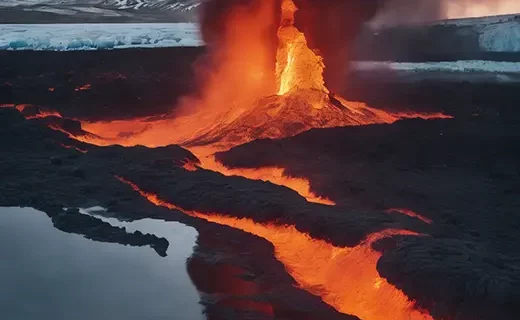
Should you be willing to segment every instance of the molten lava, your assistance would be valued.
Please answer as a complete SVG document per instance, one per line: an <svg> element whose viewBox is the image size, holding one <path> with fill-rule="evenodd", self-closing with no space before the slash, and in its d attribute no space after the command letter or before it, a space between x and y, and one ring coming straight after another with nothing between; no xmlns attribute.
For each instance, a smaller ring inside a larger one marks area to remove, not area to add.
<svg viewBox="0 0 520 320"><path fill-rule="evenodd" d="M88 150L81 149L73 145L68 145L61 143L60 142L60 146L67 149L72 149L82 153L88 153Z"/></svg>
<svg viewBox="0 0 520 320"><path fill-rule="evenodd" d="M278 90L278 95L282 95L301 90L313 89L328 93L324 83L323 72L325 66L321 57L315 53L308 47L305 35L294 26L295 20L294 16L297 8L292 0L283 0L281 5L282 19L278 32L278 44L276 68L276 74Z"/></svg>
<svg viewBox="0 0 520 320"><path fill-rule="evenodd" d="M88 133L77 137L82 141L100 145L119 144L124 146L143 145L152 147L177 144L190 148L205 147L204 155L208 155L210 151L221 151L257 139L267 138L274 139L292 136L313 128L392 123L400 119L417 117L428 118L447 117L441 114L392 113L372 108L361 102L351 102L330 93L324 83L323 72L324 68L323 59L309 48L304 34L295 27L295 13L297 8L292 0L284 0L281 4L282 18L277 32L278 40L275 71L276 88L269 91L270 86L266 82L270 78L265 75L268 71L265 42L249 40L254 35L262 35L266 31L263 25L271 19L268 1L258 7L258 12L248 16L251 21L244 19L240 10L232 14L233 21L242 27L228 26L223 48L215 53L219 67L207 77L202 99L186 98L174 114L155 118L144 118L104 122L82 122L82 129ZM251 55L245 58L242 51ZM240 83L240 88L235 87L234 83ZM237 70L245 71L238 74Z"/></svg>
<svg viewBox="0 0 520 320"><path fill-rule="evenodd" d="M155 194L144 191L137 185L120 177L116 177L122 182L130 186L137 192L153 204L174 210L178 210L188 215L241 230L266 239L274 245L276 258L284 264L286 269L302 288L321 298L340 312L355 315L363 319L377 320L432 319L430 315L414 308L415 304L400 290L394 287L379 275L376 267L381 253L372 249L372 244L381 239L397 235L410 235L417 236L417 233L405 230L387 230L371 234L365 240L355 247L337 247L322 240L318 240L305 233L300 232L293 226L284 226L257 223L250 219L240 219L217 214L209 214L186 210L161 199Z"/></svg>
<svg viewBox="0 0 520 320"><path fill-rule="evenodd" d="M291 188L310 201L332 205L332 201L311 192L308 180L287 176L283 168L229 169L215 161L211 154L257 139L274 139L293 136L310 129L383 123L392 123L403 118L446 118L444 114L392 113L370 107L360 102L350 102L329 92L324 83L323 72L325 67L322 58L309 48L304 34L295 27L295 14L297 8L292 0L282 0L281 5L281 21L277 32L278 42L275 71L276 85L270 93L266 74L268 61L266 44L260 40L251 41L255 36L260 37L267 31L265 25L271 18L269 1L260 2L255 13L244 16L241 10L233 13L221 48L214 53L214 58L220 65L207 77L202 99L187 98L174 114L156 117L100 122L81 121L81 132L73 133L53 124L51 128L62 131L80 141L102 146L117 144L125 146L143 145L153 147L177 144L190 148L201 160L201 167L220 172L227 175L240 175L248 178L265 180ZM59 113L40 113L34 117L59 116ZM77 87L76 91L91 90L91 85ZM229 84L241 83L240 90ZM245 71L238 74L237 70Z"/></svg>
<svg viewBox="0 0 520 320"><path fill-rule="evenodd" d="M76 92L83 91L87 91L91 90L92 87L91 84L83 84L85 85L77 86L75 89Z"/></svg>
<svg viewBox="0 0 520 320"><path fill-rule="evenodd" d="M62 118L62 116L59 112L50 110L39 110L36 114L28 116L26 116L26 119L34 119L51 117L55 117Z"/></svg>
<svg viewBox="0 0 520 320"><path fill-rule="evenodd" d="M220 163L212 156L202 158L201 166L208 170L219 172L227 176L241 176L253 180L269 181L274 184L287 187L297 192L310 202L319 203L327 205L335 205L335 202L325 197L318 196L310 190L310 184L307 179L294 177L285 174L285 169L276 167L264 167L256 169L248 169L242 168L232 169L226 167Z"/></svg>
<svg viewBox="0 0 520 320"><path fill-rule="evenodd" d="M432 224L433 222L432 220L428 218L423 216L416 212L412 210L404 208L392 208L387 210L388 213L397 213L406 215L410 217L416 218L428 224Z"/></svg>

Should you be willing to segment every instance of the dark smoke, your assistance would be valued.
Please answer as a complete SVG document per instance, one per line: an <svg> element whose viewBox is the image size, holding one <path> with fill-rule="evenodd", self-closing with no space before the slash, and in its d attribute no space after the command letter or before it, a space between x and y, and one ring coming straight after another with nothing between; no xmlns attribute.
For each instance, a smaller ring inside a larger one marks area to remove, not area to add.
<svg viewBox="0 0 520 320"><path fill-rule="evenodd" d="M317 49L323 58L326 66L325 73L325 79L327 87L334 92L342 92L346 78L345 71L349 59L348 54L351 44L360 31L363 24L372 19L378 10L386 0L294 0L299 8L296 18L297 27L304 32L311 48Z"/></svg>
<svg viewBox="0 0 520 320"><path fill-rule="evenodd" d="M293 0L299 8L296 18L297 27L305 33L311 48L319 51L325 61L325 78L326 84L330 90L341 92L345 78L345 71L352 42L359 33L366 22L370 22L372 26L382 26L386 25L424 22L447 18L465 17L474 14L501 14L513 11L520 12L520 0ZM222 35L234 9L241 7L243 12L253 13L258 6L268 4L272 6L273 14L275 18L265 23L271 23L266 34L260 35L259 41L263 41L270 44L273 51L273 67L276 44L276 31L279 12L280 0L208 0L202 11L201 23L204 40L211 45L218 46L221 42ZM230 26L236 28L244 28L238 23ZM482 11L474 11L475 7Z"/></svg>
<svg viewBox="0 0 520 320"><path fill-rule="evenodd" d="M316 50L323 56L326 65L325 78L327 86L333 91L340 91L344 80L344 72L348 58L347 53L351 43L360 30L361 26L372 18L385 0L294 0L299 9L296 18L297 27L306 34L310 47ZM211 0L203 5L201 21L201 27L204 40L211 46L217 46L222 43L225 30L233 11L238 7L246 9L242 11L253 12L260 4L271 1L273 9L274 21L279 22L280 6L280 0ZM271 33L264 35L272 43L273 54L273 68L276 45L276 30L279 24L275 23L268 29ZM241 28L240 24L232 27Z"/></svg>
<svg viewBox="0 0 520 320"><path fill-rule="evenodd" d="M445 19L462 18L493 15L520 13L520 1L516 0L388 0L378 12L375 18L371 21L371 25L375 28L400 24L408 24L428 22Z"/></svg>

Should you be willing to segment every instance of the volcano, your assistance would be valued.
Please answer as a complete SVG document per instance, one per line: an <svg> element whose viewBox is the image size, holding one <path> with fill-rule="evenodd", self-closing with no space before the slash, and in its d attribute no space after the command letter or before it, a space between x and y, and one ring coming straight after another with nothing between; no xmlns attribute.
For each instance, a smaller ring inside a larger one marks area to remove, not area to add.
<svg viewBox="0 0 520 320"><path fill-rule="evenodd" d="M197 229L200 235L195 252L186 264L209 319L376 319L494 319L515 319L520 285L516 250L520 239L517 232L507 232L518 226L518 156L514 151L519 140L517 126L482 121L474 115L454 119L442 113L378 109L364 102L350 101L329 89L323 75L326 66L318 50L311 49L305 34L296 28L297 8L292 0L280 1L276 49L270 57L259 35L265 12L261 2L252 19L242 17L243 11L232 12L223 47L208 47L204 57L213 63L197 95L185 96L175 109L101 120L36 106L10 104L0 109L1 168L9 181L0 185L0 203L16 206L27 205L46 210L57 228L101 241L153 247L159 255L166 255L164 240L136 232L132 237L97 222L95 217L83 218L75 208L88 204L103 206L105 214L131 220L150 218L179 221ZM83 81L67 87L78 97L96 93L102 82ZM44 89L46 95L53 95L67 88L51 85ZM233 24L244 19L249 29ZM116 78L122 82L130 73Z"/></svg>
<svg viewBox="0 0 520 320"><path fill-rule="evenodd" d="M252 57L246 57L236 52L239 48L251 48L248 50L263 50L261 45L248 42L241 30L231 28L230 43L225 48L225 55L219 51L214 55L226 57L221 60L217 60L218 68L210 83L205 84L202 99L187 99L188 103L172 113L156 117L104 122L81 121L83 131L79 134L60 128L81 141L102 145L119 144L126 146L140 145L159 146L178 144L189 148L197 147L196 153L203 156L258 139L273 139L293 136L309 129L389 123L405 118L443 118L450 117L439 113L434 114L409 112L392 113L370 107L364 103L349 101L329 91L326 86L323 76L325 66L322 57L309 47L305 35L295 27L295 14L298 9L292 0L283 0L281 4L281 19L277 33L278 47L276 51L275 84L270 83L269 71L261 68L265 58L262 54ZM227 84L233 81L242 81L240 88L235 88ZM243 71L237 75L236 69L239 65ZM245 35L256 30L253 26Z"/></svg>
<svg viewBox="0 0 520 320"><path fill-rule="evenodd" d="M320 128L361 125L376 123L391 123L397 121L399 118L380 110L373 109L362 103L350 102L343 104L339 98L316 89L303 89L285 94L265 97L256 101L251 108L241 113L239 117L228 123L224 122L212 128L212 130L185 142L185 146L200 146L214 144L224 147L238 145L256 139L273 139L292 136L313 128Z"/></svg>

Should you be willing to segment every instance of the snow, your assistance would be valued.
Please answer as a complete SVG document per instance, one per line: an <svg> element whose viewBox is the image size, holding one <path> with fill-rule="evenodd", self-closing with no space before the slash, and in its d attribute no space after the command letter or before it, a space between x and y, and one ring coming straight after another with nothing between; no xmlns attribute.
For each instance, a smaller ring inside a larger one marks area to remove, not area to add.
<svg viewBox="0 0 520 320"><path fill-rule="evenodd" d="M135 10L144 9L154 9L180 11L185 12L195 9L200 6L202 0L180 0L176 1L170 0L0 0L0 7L29 7L27 8L38 6L57 6L61 7L74 6L85 6L102 7L110 9L131 9Z"/></svg>
<svg viewBox="0 0 520 320"><path fill-rule="evenodd" d="M136 48L181 47L202 46L203 42L200 37L198 26L194 23L166 23L132 24L125 24L24 24L8 24L0 25L0 50L45 50L52 51L85 50Z"/></svg>
<svg viewBox="0 0 520 320"><path fill-rule="evenodd" d="M407 71L410 72L454 72L461 73L472 72L495 73L520 73L520 62L504 62L475 60L465 60L463 61L435 62L423 62L419 63L403 62L391 62L369 61L357 61L351 63L351 67L356 70L362 71L379 70Z"/></svg>
<svg viewBox="0 0 520 320"><path fill-rule="evenodd" d="M55 8L44 6L42 7L35 8L33 9L25 8L24 11L37 11L42 12L53 13L61 15L75 15L77 12L74 10L67 9Z"/></svg>
<svg viewBox="0 0 520 320"><path fill-rule="evenodd" d="M509 21L499 24L493 24L483 27L480 32L479 41L479 45L483 50L493 52L520 52L520 19L518 20Z"/></svg>
<svg viewBox="0 0 520 320"><path fill-rule="evenodd" d="M476 18L450 20L446 20L437 24L446 25L453 25L459 27L469 27L479 35L479 45L482 50L489 52L520 52L520 15L503 15L499 16L495 16Z"/></svg>

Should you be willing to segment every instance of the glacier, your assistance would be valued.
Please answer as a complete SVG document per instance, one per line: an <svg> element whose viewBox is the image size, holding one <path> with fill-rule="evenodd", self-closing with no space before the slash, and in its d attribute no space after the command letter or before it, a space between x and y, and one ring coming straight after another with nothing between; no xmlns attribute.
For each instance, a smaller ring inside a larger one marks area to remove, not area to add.
<svg viewBox="0 0 520 320"><path fill-rule="evenodd" d="M0 24L0 50L36 50L57 51L90 50L137 48L186 47L200 46L204 45L200 35L198 25L194 23L108 23L106 24Z"/></svg>
<svg viewBox="0 0 520 320"><path fill-rule="evenodd" d="M468 28L478 34L478 44L482 51L489 52L520 52L520 14L514 14L512 15L504 15L484 17L446 20L431 24L434 25L438 25L453 26L457 27L461 30Z"/></svg>
<svg viewBox="0 0 520 320"><path fill-rule="evenodd" d="M355 61L351 62L350 67L355 70L363 71L376 70L401 71L410 72L471 72L494 73L520 73L520 62L514 62L489 61L479 60L461 60L459 61L429 62L402 62L380 61Z"/></svg>

